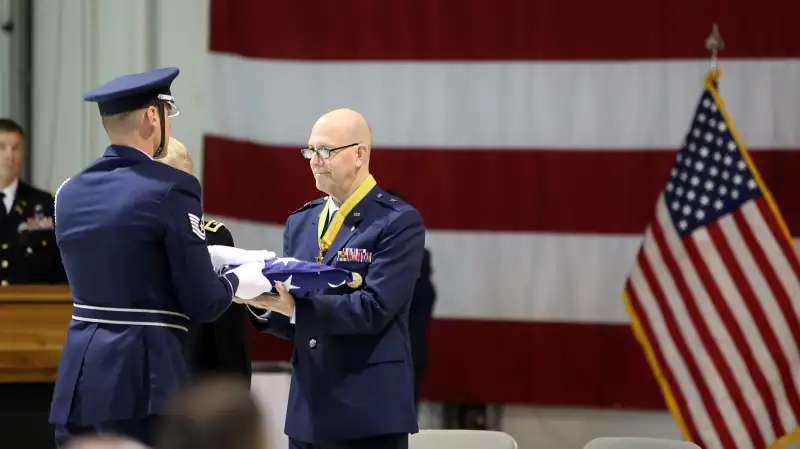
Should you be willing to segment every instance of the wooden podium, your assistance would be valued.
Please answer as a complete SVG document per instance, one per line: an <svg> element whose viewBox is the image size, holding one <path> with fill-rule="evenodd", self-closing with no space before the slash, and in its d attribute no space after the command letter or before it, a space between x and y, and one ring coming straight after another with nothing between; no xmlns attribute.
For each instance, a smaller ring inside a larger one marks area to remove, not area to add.
<svg viewBox="0 0 800 449"><path fill-rule="evenodd" d="M59 361L72 311L72 299L68 285L26 285L24 286L9 286L0 288L0 383L55 382Z"/></svg>

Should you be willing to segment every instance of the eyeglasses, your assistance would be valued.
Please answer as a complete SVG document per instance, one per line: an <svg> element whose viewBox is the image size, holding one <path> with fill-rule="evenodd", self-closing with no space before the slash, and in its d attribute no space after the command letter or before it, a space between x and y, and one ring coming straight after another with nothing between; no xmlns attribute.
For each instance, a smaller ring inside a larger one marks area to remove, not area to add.
<svg viewBox="0 0 800 449"><path fill-rule="evenodd" d="M164 94L159 94L158 99L165 103L167 107L166 106L166 111L167 117L171 117L170 118L178 116L180 112L179 108L175 104L173 96Z"/></svg>
<svg viewBox="0 0 800 449"><path fill-rule="evenodd" d="M320 159L327 159L331 157L334 152L354 146L359 145L359 143L353 143L346 145L330 149L324 147L316 148L308 147L300 150L303 157L307 159L311 159L315 153Z"/></svg>

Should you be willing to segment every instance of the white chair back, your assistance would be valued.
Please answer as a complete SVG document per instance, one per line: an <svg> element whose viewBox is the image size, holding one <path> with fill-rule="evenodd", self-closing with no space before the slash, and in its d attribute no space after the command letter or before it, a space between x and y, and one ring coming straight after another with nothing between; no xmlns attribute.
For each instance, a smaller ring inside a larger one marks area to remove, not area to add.
<svg viewBox="0 0 800 449"><path fill-rule="evenodd" d="M690 442L675 440L646 438L632 437L603 437L592 440L584 446L584 449L701 449L700 446Z"/></svg>
<svg viewBox="0 0 800 449"><path fill-rule="evenodd" d="M518 449L517 443L509 434L497 431L479 430L441 429L425 429L409 436L409 449Z"/></svg>

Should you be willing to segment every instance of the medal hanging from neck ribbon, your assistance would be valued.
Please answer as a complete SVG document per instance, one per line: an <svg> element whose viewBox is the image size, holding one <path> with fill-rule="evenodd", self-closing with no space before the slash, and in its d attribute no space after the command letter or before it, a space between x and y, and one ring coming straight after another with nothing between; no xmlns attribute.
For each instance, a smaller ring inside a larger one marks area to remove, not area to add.
<svg viewBox="0 0 800 449"><path fill-rule="evenodd" d="M371 190L376 185L376 181L370 174L344 202L331 219L330 223L324 233L323 233L330 203L328 200L320 214L318 222L318 240L320 252L315 258L315 263L322 263L325 254L334 240L343 224L344 220L351 211Z"/></svg>

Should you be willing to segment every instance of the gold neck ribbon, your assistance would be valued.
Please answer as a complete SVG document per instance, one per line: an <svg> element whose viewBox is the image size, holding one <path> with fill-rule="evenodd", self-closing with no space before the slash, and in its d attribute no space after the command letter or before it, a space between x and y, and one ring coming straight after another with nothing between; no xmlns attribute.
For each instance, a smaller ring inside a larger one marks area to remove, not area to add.
<svg viewBox="0 0 800 449"><path fill-rule="evenodd" d="M371 190L376 184L374 177L370 174L345 201L335 213L324 235L322 233L327 216L330 200L326 202L324 207L319 216L318 229L318 239L320 251L320 256L317 257L317 263L321 263L322 255L328 250L339 231L342 225L344 220L351 211Z"/></svg>

